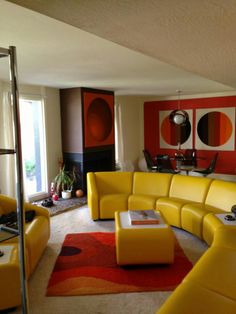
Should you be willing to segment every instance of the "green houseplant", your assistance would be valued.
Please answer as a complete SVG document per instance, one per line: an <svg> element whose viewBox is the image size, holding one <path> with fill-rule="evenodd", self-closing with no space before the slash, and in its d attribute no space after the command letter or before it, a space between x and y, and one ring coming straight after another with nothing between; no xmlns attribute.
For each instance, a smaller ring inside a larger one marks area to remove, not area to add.
<svg viewBox="0 0 236 314"><path fill-rule="evenodd" d="M74 176L73 171L71 171L65 170L65 165L62 165L60 168L59 172L54 179L56 193L59 195L61 194L62 196L62 198L70 198L73 186L74 180Z"/></svg>

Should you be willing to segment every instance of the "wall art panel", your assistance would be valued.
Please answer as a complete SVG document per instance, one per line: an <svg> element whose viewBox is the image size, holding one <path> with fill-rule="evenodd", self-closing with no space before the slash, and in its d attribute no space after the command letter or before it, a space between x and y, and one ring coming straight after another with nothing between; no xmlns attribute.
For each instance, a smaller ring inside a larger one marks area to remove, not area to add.
<svg viewBox="0 0 236 314"><path fill-rule="evenodd" d="M192 110L184 110L188 113L189 117L189 120L185 125L181 126L176 125L170 122L169 120L169 116L171 112L170 110L166 111L162 110L164 111L159 111L159 124L160 144L160 148L170 148L174 149L175 148L177 149L180 143L182 149L192 148L193 143L192 142L192 123L193 117Z"/></svg>
<svg viewBox="0 0 236 314"><path fill-rule="evenodd" d="M196 110L196 120L195 141L195 145L197 149L214 150L224 150L233 151L235 147L235 107L230 107L228 108L222 108L200 109Z"/></svg>
<svg viewBox="0 0 236 314"><path fill-rule="evenodd" d="M85 148L101 146L114 144L114 97L113 93L100 92L90 91L85 90L82 95L83 95L83 104L84 126L84 146Z"/></svg>

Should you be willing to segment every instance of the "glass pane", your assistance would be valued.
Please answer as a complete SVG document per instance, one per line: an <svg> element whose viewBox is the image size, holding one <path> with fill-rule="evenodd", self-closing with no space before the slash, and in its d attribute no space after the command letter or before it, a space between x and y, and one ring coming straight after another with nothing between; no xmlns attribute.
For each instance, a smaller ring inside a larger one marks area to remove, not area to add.
<svg viewBox="0 0 236 314"><path fill-rule="evenodd" d="M44 137L43 108L41 100L36 100L20 99L21 130L22 144L22 151L24 167L24 181L25 191L28 197L37 193L44 192L46 191L45 158L45 144Z"/></svg>

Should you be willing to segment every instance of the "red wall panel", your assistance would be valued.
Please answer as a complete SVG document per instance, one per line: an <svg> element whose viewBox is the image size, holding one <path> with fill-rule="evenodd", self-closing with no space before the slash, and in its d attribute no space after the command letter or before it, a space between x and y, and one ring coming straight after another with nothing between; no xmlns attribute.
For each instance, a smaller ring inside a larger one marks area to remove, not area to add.
<svg viewBox="0 0 236 314"><path fill-rule="evenodd" d="M178 100L170 100L168 101L162 101L144 102L144 146L146 150L147 148L154 157L158 153L167 153L170 155L174 155L175 149L161 149L159 141L159 110L173 110L177 108L178 104ZM202 98L192 99L181 99L181 109L193 109L193 123L192 127L193 133L193 148L195 148L195 125L196 109L234 107L236 107L236 96L227 96L223 97ZM205 158L198 162L198 167L206 167L209 163L215 152L219 153L215 173L236 174L236 151L218 151L216 147L216 150L198 150L198 156Z"/></svg>

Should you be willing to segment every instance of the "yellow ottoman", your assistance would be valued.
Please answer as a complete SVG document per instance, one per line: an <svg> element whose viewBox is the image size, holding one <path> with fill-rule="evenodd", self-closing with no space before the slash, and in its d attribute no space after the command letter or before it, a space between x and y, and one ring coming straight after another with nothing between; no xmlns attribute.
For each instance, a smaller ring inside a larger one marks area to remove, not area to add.
<svg viewBox="0 0 236 314"><path fill-rule="evenodd" d="M15 307L21 304L21 295L19 266L18 253L18 245L13 243L9 244L0 244L0 250L4 252L4 255L0 259L0 299L0 310Z"/></svg>
<svg viewBox="0 0 236 314"><path fill-rule="evenodd" d="M117 264L121 265L136 264L171 264L174 260L174 235L170 226L166 224L162 216L157 212L159 216L160 224L150 225L131 225L129 219L128 212L115 212L115 225L116 247L116 254Z"/></svg>

